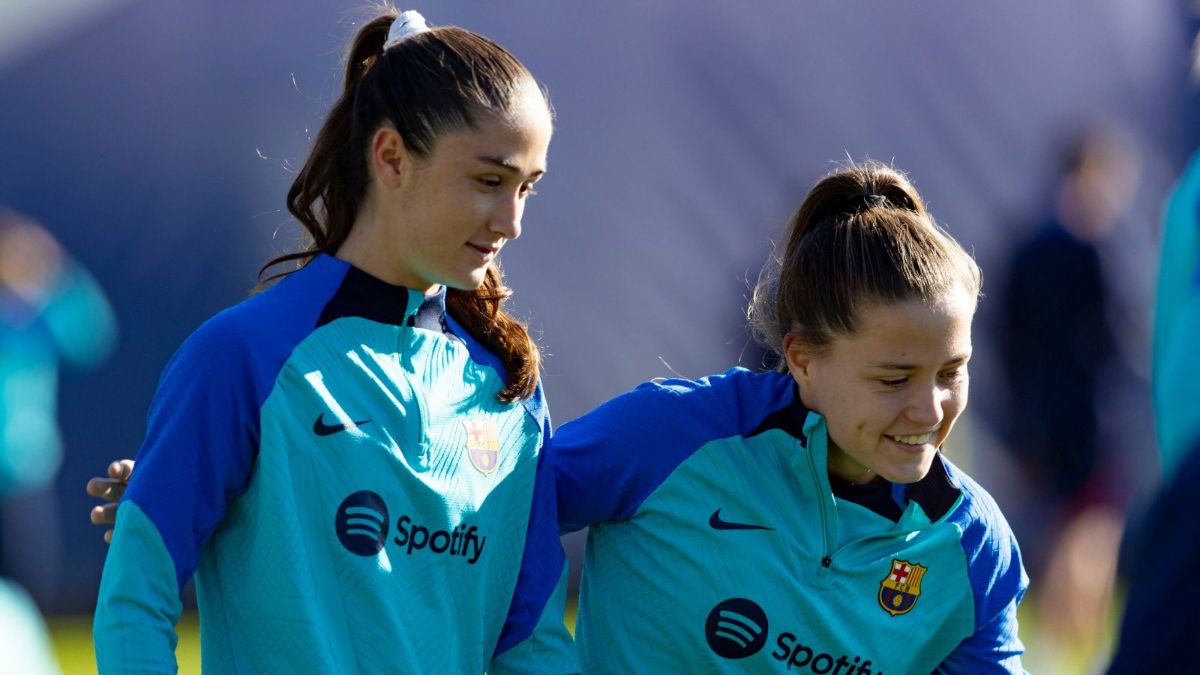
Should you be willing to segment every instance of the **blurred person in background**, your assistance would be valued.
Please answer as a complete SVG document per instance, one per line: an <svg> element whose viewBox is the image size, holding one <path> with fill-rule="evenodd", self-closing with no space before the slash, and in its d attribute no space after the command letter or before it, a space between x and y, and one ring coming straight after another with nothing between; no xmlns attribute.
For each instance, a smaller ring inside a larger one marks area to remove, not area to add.
<svg viewBox="0 0 1200 675"><path fill-rule="evenodd" d="M63 446L57 422L57 391L59 363L76 367L96 367L111 351L116 341L116 324L111 308L96 282L79 264L68 258L51 234L31 220L0 208L0 434L0 494L9 495L45 487L55 476L62 462Z"/></svg>
<svg viewBox="0 0 1200 675"><path fill-rule="evenodd" d="M0 608L0 653L4 672L37 673L58 672L50 653L50 642L34 602L20 586L5 576L25 576L22 564L52 571L59 569L55 500L46 493L63 460L63 445L57 422L58 366L93 367L110 354L116 338L115 319L106 298L92 277L65 253L51 234L32 220L0 207L0 497L3 501L6 527L0 527ZM37 536L20 536L27 531Z"/></svg>
<svg viewBox="0 0 1200 675"><path fill-rule="evenodd" d="M1200 473L1200 151L1195 151L1165 205L1155 306L1152 382L1156 428L1164 483L1144 519L1130 526L1125 547L1129 552L1128 587L1117 647L1109 671L1110 675L1138 675L1149 672L1191 672L1198 669L1182 660L1194 651L1200 630L1200 494L1192 480ZM1192 83L1200 82L1200 35L1193 43Z"/></svg>
<svg viewBox="0 0 1200 675"><path fill-rule="evenodd" d="M1115 579L1117 554L1123 522L1120 477L1113 476L1099 422L1105 383L1125 369L1120 350L1121 337L1108 318L1114 299L1102 265L1101 246L1129 207L1136 187L1137 164L1124 139L1113 131L1089 130L1069 147L1046 222L1014 252L1002 298L1001 350L1010 403L1006 435L1010 447L1031 484L1029 492L1035 496L1038 530L1025 539L1031 575L1039 591L1039 634L1044 635L1051 663L1061 654L1091 653L1100 643Z"/></svg>

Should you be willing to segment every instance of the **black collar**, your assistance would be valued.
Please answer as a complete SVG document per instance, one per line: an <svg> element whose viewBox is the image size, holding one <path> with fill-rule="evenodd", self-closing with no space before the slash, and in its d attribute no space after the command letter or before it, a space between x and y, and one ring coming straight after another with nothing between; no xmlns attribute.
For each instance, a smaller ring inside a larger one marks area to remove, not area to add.
<svg viewBox="0 0 1200 675"><path fill-rule="evenodd" d="M450 334L445 319L445 287L433 295L424 297L414 311L410 311L410 304L421 296L407 287L394 285L377 278L349 264L347 271L338 289L324 308L317 322L317 328L340 318L357 317L381 323L400 326L407 325Z"/></svg>

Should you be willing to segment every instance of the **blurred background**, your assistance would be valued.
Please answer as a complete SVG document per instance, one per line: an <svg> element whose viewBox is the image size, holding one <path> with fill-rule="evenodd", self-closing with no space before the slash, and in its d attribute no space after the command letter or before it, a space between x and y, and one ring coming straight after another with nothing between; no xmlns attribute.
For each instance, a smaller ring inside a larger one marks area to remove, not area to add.
<svg viewBox="0 0 1200 675"><path fill-rule="evenodd" d="M560 423L647 378L677 374L691 378L763 360L745 330L744 308L751 286L787 219L814 180L845 159L877 158L909 172L936 218L974 253L984 271L984 294L976 324L971 407L946 451L996 496L1022 543L1033 585L1021 618L1031 672L1092 672L1106 662L1121 593L1112 591L1121 531L1160 481L1149 394L1149 341L1161 206L1200 136L1189 69L1197 21L1188 0L1016 0L998 3L761 0L752 5L695 0L487 3L412 1L435 24L460 24L505 44L546 84L558 115L548 174L525 215L525 235L503 258L518 313L530 320L547 354L544 382ZM82 487L112 459L135 453L158 375L180 342L209 315L248 296L262 262L297 245L300 229L283 209L284 195L341 83L342 49L367 11L358 2L251 0L232 4L181 0L0 0L0 268L0 388L3 392L0 509L0 575L16 582L44 613L64 672L93 672L89 630L105 549ZM583 539L566 540L577 557Z"/></svg>

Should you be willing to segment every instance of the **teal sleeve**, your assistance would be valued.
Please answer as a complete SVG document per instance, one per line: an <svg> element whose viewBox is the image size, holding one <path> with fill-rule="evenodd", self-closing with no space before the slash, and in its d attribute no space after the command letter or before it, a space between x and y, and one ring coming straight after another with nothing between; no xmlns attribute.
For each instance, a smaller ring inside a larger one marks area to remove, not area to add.
<svg viewBox="0 0 1200 675"><path fill-rule="evenodd" d="M1200 334L1200 201L1200 151L1193 157L1168 201L1165 209L1155 304L1155 318L1153 348L1152 388L1163 475L1169 476L1200 437L1200 406L1194 405L1197 400L1196 368L1200 365L1200 351L1194 347Z"/></svg>
<svg viewBox="0 0 1200 675"><path fill-rule="evenodd" d="M105 563L93 627L94 646L100 675L134 673L159 674L177 672L175 653L177 638L174 628L182 613L174 563L157 529L134 501L123 501L110 549Z"/></svg>
<svg viewBox="0 0 1200 675"><path fill-rule="evenodd" d="M1010 605L988 625L968 638L935 670L933 675L1021 675L1027 673L1021 665L1021 655L1024 649L1017 636L1017 601L1015 598Z"/></svg>
<svg viewBox="0 0 1200 675"><path fill-rule="evenodd" d="M1159 336L1156 343L1159 350L1155 355L1162 366L1158 371L1153 385L1156 397L1155 411L1164 476L1171 476L1186 457L1188 452L1200 442L1200 392L1200 348L1200 294L1178 300L1176 317L1172 325L1172 334Z"/></svg>
<svg viewBox="0 0 1200 675"><path fill-rule="evenodd" d="M580 669L573 639L564 623L565 603L567 592L567 567L565 563L559 581L530 637L492 659L488 672L492 675L535 674L552 674L579 673Z"/></svg>

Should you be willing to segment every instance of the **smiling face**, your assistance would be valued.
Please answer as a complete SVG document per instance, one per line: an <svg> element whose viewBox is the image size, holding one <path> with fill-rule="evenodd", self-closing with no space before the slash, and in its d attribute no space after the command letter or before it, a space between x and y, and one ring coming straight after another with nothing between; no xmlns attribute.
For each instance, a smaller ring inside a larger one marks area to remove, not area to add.
<svg viewBox="0 0 1200 675"><path fill-rule="evenodd" d="M544 174L552 124L548 108L537 86L530 82L504 117L485 116L473 126L440 134L427 156L421 158L405 148L395 131L385 127L376 133L371 151L375 178L370 213L376 223L371 244L377 248L372 257L386 253L386 279L427 293L442 285L459 289L476 289L483 281L488 266L506 243L520 237L523 212L534 183Z"/></svg>
<svg viewBox="0 0 1200 675"><path fill-rule="evenodd" d="M784 344L788 368L800 389L803 404L825 416L830 440L828 472L859 484L881 477L896 483L913 483L926 476L937 450L945 441L968 399L967 363L971 353L971 323L975 308L975 297L958 287L931 304L915 299L892 303L871 303L859 309L855 334L835 336L830 345L818 350L810 350L792 337Z"/></svg>

